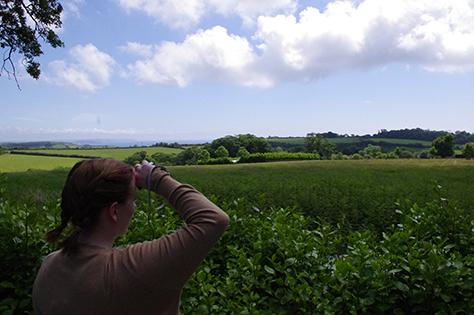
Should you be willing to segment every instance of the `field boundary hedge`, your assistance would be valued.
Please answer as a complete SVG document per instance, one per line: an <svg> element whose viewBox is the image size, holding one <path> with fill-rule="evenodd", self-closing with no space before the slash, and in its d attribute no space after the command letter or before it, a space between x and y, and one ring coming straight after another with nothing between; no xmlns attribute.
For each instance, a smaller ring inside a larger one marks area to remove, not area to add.
<svg viewBox="0 0 474 315"><path fill-rule="evenodd" d="M98 156L92 156L73 154L58 154L50 153L32 152L12 151L10 151L10 154L25 155L41 156L60 157L79 158L92 159L97 158L101 158Z"/></svg>

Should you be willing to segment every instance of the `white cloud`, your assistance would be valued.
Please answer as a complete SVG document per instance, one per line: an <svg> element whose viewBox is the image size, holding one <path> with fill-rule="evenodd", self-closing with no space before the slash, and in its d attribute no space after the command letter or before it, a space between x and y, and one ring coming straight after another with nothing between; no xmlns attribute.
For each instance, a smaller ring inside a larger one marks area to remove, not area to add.
<svg viewBox="0 0 474 315"><path fill-rule="evenodd" d="M124 46L120 46L119 49L125 52L141 56L142 57L148 58L153 56L153 45L148 45L142 44L135 42L129 42Z"/></svg>
<svg viewBox="0 0 474 315"><path fill-rule="evenodd" d="M116 0L126 11L135 10L143 11L148 15L173 28L186 28L198 24L203 17L207 14L217 13L226 16L236 14L242 18L245 24L250 24L257 16L278 13L292 13L296 8L297 0L263 0L259 1L251 0L182 0L178 1L172 0Z"/></svg>
<svg viewBox="0 0 474 315"><path fill-rule="evenodd" d="M258 1L252 0L229 0L225 1L219 0L208 0L210 10L225 16L235 14L241 17L246 25L251 24L259 15L274 15L279 13L290 14L296 10L297 6L297 1L293 0L262 0Z"/></svg>
<svg viewBox="0 0 474 315"><path fill-rule="evenodd" d="M138 61L134 64L128 66L131 72L139 81L160 84L176 84L180 86L186 86L192 79L198 79L206 81L248 85L266 86L270 84L269 79L264 76L257 75L254 69L257 57L247 39L234 35L229 35L223 27L218 26L206 31L200 30L195 34L187 36L182 43L165 42L155 48L153 58Z"/></svg>
<svg viewBox="0 0 474 315"><path fill-rule="evenodd" d="M80 6L84 4L85 0L70 0L68 1L62 1L61 3L63 7L63 10L61 20L63 21L67 19L71 15L75 16L77 18L81 18L82 16L80 12Z"/></svg>
<svg viewBox="0 0 474 315"><path fill-rule="evenodd" d="M135 10L143 11L148 15L173 28L187 27L194 24L198 23L201 17L205 12L205 5L203 1L197 0L182 0L178 1L172 0L116 0L126 11Z"/></svg>
<svg viewBox="0 0 474 315"><path fill-rule="evenodd" d="M465 71L474 69L474 11L467 0L454 0L450 1L438 0L366 0L356 7L349 1L330 2L323 13L314 8L308 8L300 13L299 21L293 16L259 17L256 38L263 42L259 47L263 52L262 59L267 59L268 63L278 65L278 69L267 69L282 78L294 77L306 79L318 78L340 70L355 68L364 68L383 65L393 62L401 62L409 64L417 64L434 71Z"/></svg>
<svg viewBox="0 0 474 315"><path fill-rule="evenodd" d="M115 65L114 59L106 53L99 51L92 43L85 46L79 45L71 49L69 53L71 57L72 61L58 60L54 61L49 64L49 71L45 75L45 79L58 85L63 85L72 86L78 89L88 91L94 91L108 85Z"/></svg>
<svg viewBox="0 0 474 315"><path fill-rule="evenodd" d="M184 87L194 80L200 80L233 84L268 87L279 81L318 79L339 71L358 69L382 68L391 63L402 63L408 66L420 66L430 71L461 72L474 70L474 6L471 0L368 0L357 2L347 0L330 2L323 11L309 6L296 17L292 14L262 15L258 18L257 29L251 42L244 37L228 34L224 27L218 26L189 35L183 42L165 42L155 46L136 43L129 43L122 49L139 54L144 58L128 66L130 73L140 81L158 84L176 84ZM284 7L291 11L293 3L289 0L277 0L273 6L264 2L260 7L248 1L227 1L207 0L206 6L222 14L237 14L249 16L253 13L271 12ZM141 0L141 4L151 5L149 1ZM135 1L126 1L129 5L140 3Z"/></svg>

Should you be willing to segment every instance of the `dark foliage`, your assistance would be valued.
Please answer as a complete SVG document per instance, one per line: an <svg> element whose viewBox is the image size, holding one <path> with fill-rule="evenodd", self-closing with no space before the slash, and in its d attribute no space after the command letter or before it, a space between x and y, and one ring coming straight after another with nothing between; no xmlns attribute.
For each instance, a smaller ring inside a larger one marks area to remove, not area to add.
<svg viewBox="0 0 474 315"><path fill-rule="evenodd" d="M16 71L12 56L15 53L22 54L27 73L33 78L38 79L40 75L40 63L34 59L44 53L41 48L40 38L54 48L65 46L64 44L52 29L61 27L61 13L63 9L60 3L55 0L36 0L32 1L14 0L0 0L0 49L6 49L3 56L3 62L0 71L0 75L4 71L16 78ZM28 19L33 20L34 26L29 25Z"/></svg>

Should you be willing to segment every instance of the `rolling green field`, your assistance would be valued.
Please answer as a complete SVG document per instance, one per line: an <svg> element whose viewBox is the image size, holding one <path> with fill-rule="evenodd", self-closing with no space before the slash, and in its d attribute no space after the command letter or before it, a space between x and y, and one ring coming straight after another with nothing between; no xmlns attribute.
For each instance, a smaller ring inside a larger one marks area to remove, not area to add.
<svg viewBox="0 0 474 315"><path fill-rule="evenodd" d="M75 163L82 159L72 158L54 157L11 154L0 155L0 172L23 172L31 169L38 170L52 170L59 167L72 167ZM124 148L102 149L63 149L59 150L49 149L40 149L22 150L22 152L36 152L48 154L75 155L92 156L96 156L104 158L113 158L119 160L123 160L136 152L145 151L150 155L159 152L170 154L177 154L183 151L181 149L158 147L148 147L142 148L138 147L136 148Z"/></svg>
<svg viewBox="0 0 474 315"><path fill-rule="evenodd" d="M0 172L24 172L30 170L51 170L63 167L69 168L82 159L74 158L40 156L18 155L8 154L0 155Z"/></svg>
<svg viewBox="0 0 474 315"><path fill-rule="evenodd" d="M136 152L142 151L146 151L149 156L155 153L160 152L170 154L174 153L177 154L183 150L174 148L156 147L130 147L128 148L104 148L98 149L65 149L57 150L45 149L37 150L33 149L24 151L29 152L36 152L48 154L80 155L89 156L97 156L105 158L112 158L122 160Z"/></svg>

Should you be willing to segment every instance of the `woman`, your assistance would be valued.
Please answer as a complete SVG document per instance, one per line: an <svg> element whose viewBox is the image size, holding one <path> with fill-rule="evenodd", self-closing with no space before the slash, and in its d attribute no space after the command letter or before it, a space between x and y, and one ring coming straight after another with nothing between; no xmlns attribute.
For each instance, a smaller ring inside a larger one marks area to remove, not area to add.
<svg viewBox="0 0 474 315"><path fill-rule="evenodd" d="M95 159L78 162L70 172L62 193L61 211L61 225L46 234L48 242L55 243L71 221L71 230L68 236L60 245L62 249L48 255L41 266L33 288L34 314L178 314L181 291L187 281L225 231L230 218L225 213L192 187L175 181L164 168L156 167L146 161L132 169L123 162L110 159ZM174 233L154 240L118 248L112 248L115 238L125 234L135 209L136 187L149 189L166 199L186 221L186 225Z"/></svg>

